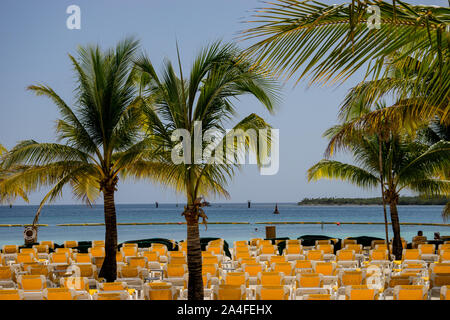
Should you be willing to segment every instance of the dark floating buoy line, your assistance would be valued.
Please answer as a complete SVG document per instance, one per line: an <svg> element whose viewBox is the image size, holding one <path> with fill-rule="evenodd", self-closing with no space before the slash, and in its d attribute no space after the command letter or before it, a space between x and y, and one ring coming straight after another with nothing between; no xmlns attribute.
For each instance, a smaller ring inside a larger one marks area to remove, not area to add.
<svg viewBox="0 0 450 320"><path fill-rule="evenodd" d="M311 221L271 221L269 222L208 222L208 224L218 224L216 225L225 224L269 224L288 225L292 224L315 225L372 225L384 225L384 222L329 222L317 221L319 222ZM130 222L131 223L116 223L120 226L133 225L183 225L187 222L138 222L134 223ZM104 223L71 223L69 224L55 224L57 225L40 224L36 225L39 227L60 226L62 227L75 226L104 226ZM437 226L450 227L450 224L438 223L422 223L404 222L399 225L406 225L429 226ZM0 227L23 227L30 226L33 224L0 224ZM388 223L389 225L392 223Z"/></svg>

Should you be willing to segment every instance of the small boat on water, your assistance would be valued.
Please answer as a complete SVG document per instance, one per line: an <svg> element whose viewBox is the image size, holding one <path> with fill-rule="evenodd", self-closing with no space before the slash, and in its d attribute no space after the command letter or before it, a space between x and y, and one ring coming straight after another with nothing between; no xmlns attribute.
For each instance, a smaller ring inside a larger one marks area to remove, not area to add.
<svg viewBox="0 0 450 320"><path fill-rule="evenodd" d="M273 213L274 214L279 214L279 211L276 203L275 209Z"/></svg>

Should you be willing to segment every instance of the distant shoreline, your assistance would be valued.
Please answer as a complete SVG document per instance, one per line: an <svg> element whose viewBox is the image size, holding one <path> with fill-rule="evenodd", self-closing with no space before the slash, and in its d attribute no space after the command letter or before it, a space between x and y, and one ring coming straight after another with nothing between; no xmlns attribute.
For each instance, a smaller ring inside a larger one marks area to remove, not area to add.
<svg viewBox="0 0 450 320"><path fill-rule="evenodd" d="M305 198L296 204L303 206L366 206L378 206L382 205L382 200L380 196L375 198ZM405 205L422 205L426 206L435 205L446 205L446 203L450 201L450 199L445 197L433 198L409 197L400 197L399 200L398 205L402 206Z"/></svg>

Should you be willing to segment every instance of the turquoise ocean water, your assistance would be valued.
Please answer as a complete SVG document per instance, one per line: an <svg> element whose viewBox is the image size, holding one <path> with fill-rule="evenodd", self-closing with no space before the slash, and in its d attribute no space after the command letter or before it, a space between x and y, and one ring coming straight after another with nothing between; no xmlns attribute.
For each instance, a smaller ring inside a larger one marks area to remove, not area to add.
<svg viewBox="0 0 450 320"><path fill-rule="evenodd" d="M215 203L205 209L209 222L247 222L251 224L219 225L208 225L208 229L200 225L200 237L222 237L231 244L236 240L245 240L256 237L265 237L265 225L255 222L288 221L360 222L384 222L382 206L299 206L294 203L278 204L280 215L273 215L274 203L253 203L249 210L246 203L238 204L225 204ZM39 228L38 241L51 240L61 245L64 240L97 240L104 239L104 226L56 226L56 224L85 223L104 223L103 206L98 205L91 208L81 205L50 205L43 209L38 223L50 225ZM318 234L341 238L363 235L384 238L384 225L299 225L276 225L276 237L289 237L293 239L306 234ZM152 204L117 205L117 218L119 223L152 222L185 222L181 214L183 205L169 204L160 204L158 209ZM118 226L119 243L123 241L158 237L178 240L186 239L186 225L145 225L143 226ZM441 216L442 206L399 206L400 222L435 223L444 223ZM32 223L37 206L0 206L0 224L28 224ZM425 236L432 240L435 231L443 235L450 235L450 227L440 226L401 226L402 237L409 241L419 230L423 230ZM0 246L6 244L23 244L23 227L0 227ZM393 233L389 229L391 238Z"/></svg>

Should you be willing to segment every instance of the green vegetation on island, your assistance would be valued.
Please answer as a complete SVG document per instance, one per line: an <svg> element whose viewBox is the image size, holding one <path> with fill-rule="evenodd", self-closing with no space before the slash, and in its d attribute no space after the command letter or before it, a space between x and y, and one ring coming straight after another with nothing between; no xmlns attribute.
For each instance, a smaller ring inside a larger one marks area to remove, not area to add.
<svg viewBox="0 0 450 320"><path fill-rule="evenodd" d="M305 198L298 203L298 205L382 205L381 197L367 198L327 198ZM440 197L426 198L415 196L405 196L399 198L398 205L445 205L450 199L445 197Z"/></svg>

